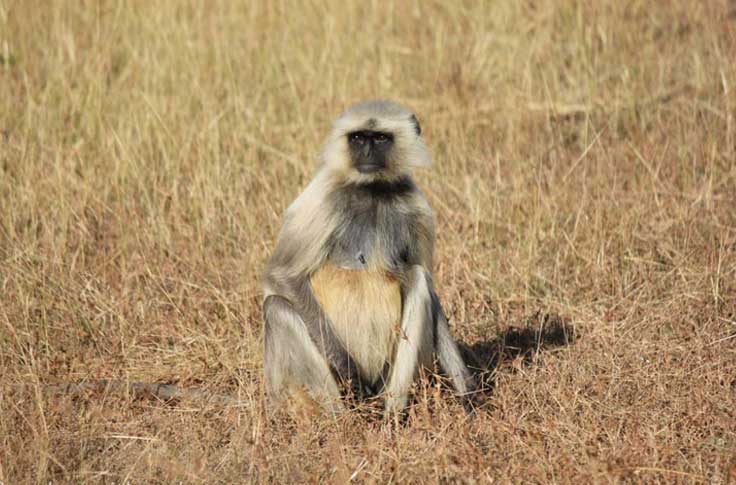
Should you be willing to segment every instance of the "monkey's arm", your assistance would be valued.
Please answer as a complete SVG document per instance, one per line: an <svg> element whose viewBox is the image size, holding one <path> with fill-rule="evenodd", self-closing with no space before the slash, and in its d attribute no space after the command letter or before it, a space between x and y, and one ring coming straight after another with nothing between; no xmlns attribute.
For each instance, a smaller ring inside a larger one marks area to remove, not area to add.
<svg viewBox="0 0 736 485"><path fill-rule="evenodd" d="M308 277L322 265L327 256L327 238L331 230L323 224L319 225L320 231L315 230L317 223L297 225L295 221L304 220L324 220L324 217L304 215L297 207L293 212L288 212L274 252L267 266L264 278L265 296L266 300L271 295L277 295L288 301L303 323L308 336L330 365L339 379L350 382L355 390L359 390L360 383L358 369L347 351L333 331L332 326L315 297Z"/></svg>
<svg viewBox="0 0 736 485"><path fill-rule="evenodd" d="M387 386L386 413L391 414L402 410L407 405L409 390L421 366L430 366L433 353L437 355L441 369L449 378L458 396L466 397L474 390L474 380L463 360L458 347L450 333L448 323L433 287L430 273L422 265L414 265L409 272L404 293L401 333L394 363Z"/></svg>
<svg viewBox="0 0 736 485"><path fill-rule="evenodd" d="M411 386L418 374L420 367L430 365L434 349L435 331L431 290L426 272L422 266L414 265L409 270L404 284L401 329L398 345L385 392L386 392L385 411L387 415L392 415L404 409L408 401L408 397Z"/></svg>
<svg viewBox="0 0 736 485"><path fill-rule="evenodd" d="M450 333L448 324L432 282L432 261L434 234L434 219L428 208L417 216L412 240L416 242L409 252L410 267L403 288L403 307L401 327L402 332L387 389L386 411L390 414L399 411L404 408L408 400L409 389L420 367L430 364L432 353L436 353L442 370L449 377L458 396L467 396L474 388L474 379L463 361L457 345Z"/></svg>
<svg viewBox="0 0 736 485"><path fill-rule="evenodd" d="M466 365L462 357L457 344L450 334L448 322L440 304L439 299L433 290L432 295L434 310L433 312L436 319L436 351L442 371L449 377L457 395L465 399L467 404L471 393L475 390L475 380Z"/></svg>
<svg viewBox="0 0 736 485"><path fill-rule="evenodd" d="M434 218L430 208L429 212L425 210L418 218L418 230L417 239L419 248L417 255L419 264L424 268L428 286L432 301L432 314L434 319L435 337L435 348L441 369L449 378L458 396L467 396L475 390L475 380L466 365L462 357L457 344L450 333L448 321L443 310L440 300L434 288L432 275L434 242L435 238L434 231Z"/></svg>

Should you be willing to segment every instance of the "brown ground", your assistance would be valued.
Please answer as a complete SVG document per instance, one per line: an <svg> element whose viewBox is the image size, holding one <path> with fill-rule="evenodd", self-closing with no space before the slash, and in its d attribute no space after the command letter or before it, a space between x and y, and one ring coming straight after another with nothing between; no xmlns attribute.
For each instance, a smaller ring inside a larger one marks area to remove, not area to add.
<svg viewBox="0 0 736 485"><path fill-rule="evenodd" d="M689 482L736 483L736 19L727 0L507 2L244 2L0 0L0 482L347 482ZM475 352L486 389L472 418L436 383L421 385L406 425L385 424L366 409L336 419L267 418L263 405L258 277L274 241L283 209L308 181L331 119L352 101L386 95L416 109L437 163L416 176L438 214L436 280L456 336ZM103 379L170 384L202 393L166 403L118 385L63 389L57 385ZM207 400L207 392L232 398Z"/></svg>

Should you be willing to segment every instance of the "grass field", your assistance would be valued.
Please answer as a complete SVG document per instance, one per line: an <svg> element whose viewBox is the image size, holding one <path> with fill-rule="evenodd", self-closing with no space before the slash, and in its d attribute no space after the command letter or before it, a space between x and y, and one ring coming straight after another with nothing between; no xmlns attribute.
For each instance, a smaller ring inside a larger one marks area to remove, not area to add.
<svg viewBox="0 0 736 485"><path fill-rule="evenodd" d="M0 0L0 483L53 483L414 482L736 483L736 9L725 0L486 2L265 2ZM406 425L387 424L362 408L333 420L266 414L261 369L260 273L273 245L283 210L310 179L331 120L349 104L370 97L394 98L416 109L436 165L415 175L437 213L436 282L454 333L465 346L484 385L475 416L468 416L436 380L420 383ZM174 384L184 395L167 403L126 383Z"/></svg>

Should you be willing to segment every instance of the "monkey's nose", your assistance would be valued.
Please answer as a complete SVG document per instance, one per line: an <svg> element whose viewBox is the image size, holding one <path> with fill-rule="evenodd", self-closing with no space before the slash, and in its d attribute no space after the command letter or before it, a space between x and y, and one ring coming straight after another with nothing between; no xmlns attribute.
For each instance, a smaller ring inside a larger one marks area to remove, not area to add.
<svg viewBox="0 0 736 485"><path fill-rule="evenodd" d="M373 145L372 141L366 141L362 148L362 154L365 159L370 159L373 146Z"/></svg>

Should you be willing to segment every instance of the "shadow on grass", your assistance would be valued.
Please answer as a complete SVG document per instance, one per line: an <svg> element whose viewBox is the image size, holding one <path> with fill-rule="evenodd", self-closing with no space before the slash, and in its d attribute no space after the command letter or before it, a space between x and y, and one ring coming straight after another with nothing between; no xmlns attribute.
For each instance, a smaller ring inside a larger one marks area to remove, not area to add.
<svg viewBox="0 0 736 485"><path fill-rule="evenodd" d="M521 325L511 326L493 339L478 342L472 345L460 344L463 355L467 364L472 370L478 386L477 397L481 402L492 393L495 386L496 378L499 369L507 364L521 360L522 365L531 365L535 360L535 356L541 352L573 344L577 337L573 327L561 315L537 312L524 320Z"/></svg>

